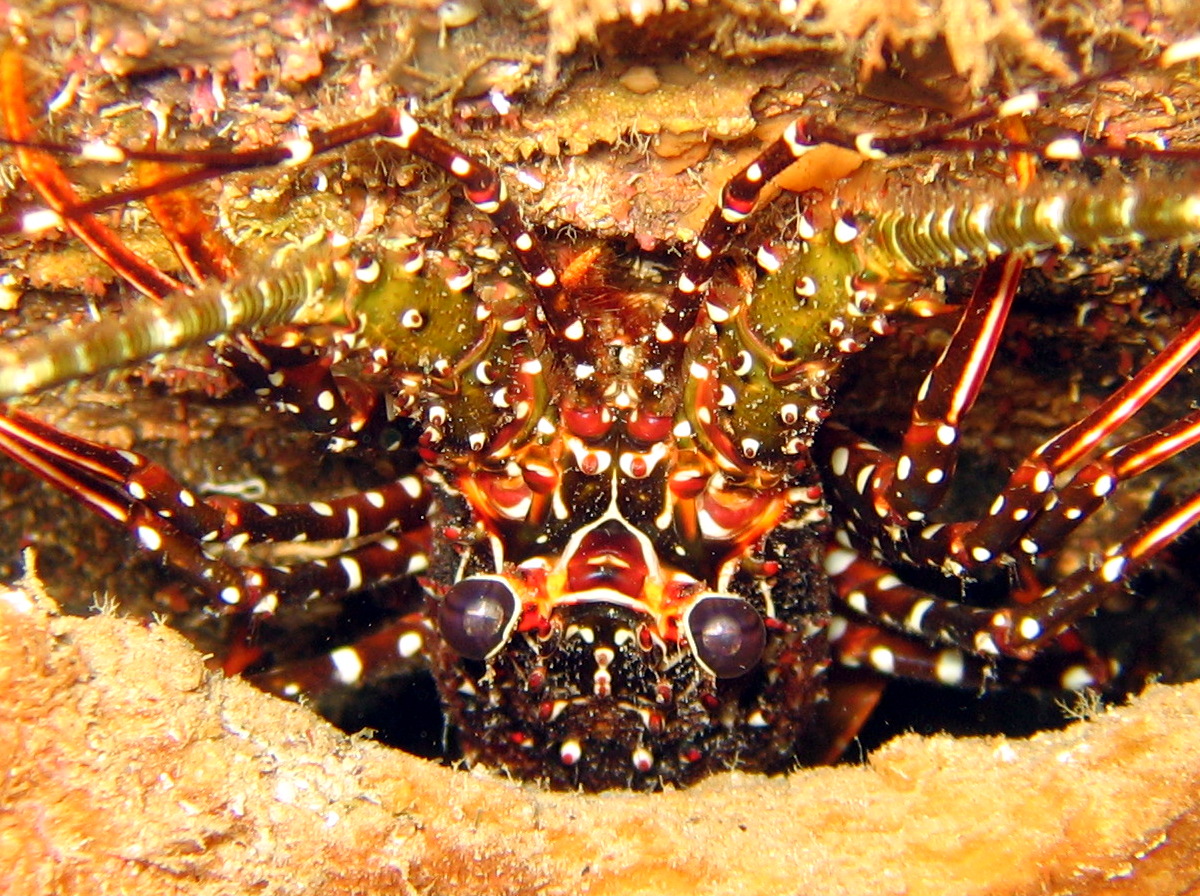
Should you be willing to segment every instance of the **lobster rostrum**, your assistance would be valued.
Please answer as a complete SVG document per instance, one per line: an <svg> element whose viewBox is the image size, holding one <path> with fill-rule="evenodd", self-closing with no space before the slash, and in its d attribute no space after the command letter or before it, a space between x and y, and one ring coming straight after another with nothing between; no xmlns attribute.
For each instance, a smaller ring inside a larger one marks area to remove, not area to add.
<svg viewBox="0 0 1200 896"><path fill-rule="evenodd" d="M835 757L858 729L876 691L840 681L840 669L859 668L968 688L1053 673L1066 688L1103 684L1111 669L1082 645L1073 628L1200 517L1200 494L1110 546L1100 560L1046 587L1040 561L1101 507L1114 488L1200 440L1200 411L1136 440L1106 444L1200 350L1200 315L1098 407L1027 456L982 518L940 523L934 516L953 480L962 424L988 372L1025 264L1038 253L1151 241L1190 242L1200 230L1200 187L1145 180L1104 187L1040 180L968 197L931 191L866 214L808 200L788 253L759 248L756 271L736 260L734 242L770 181L819 142L851 148L868 164L925 147L953 148L963 131L1035 110L1039 97L1028 93L915 133L883 137L794 122L731 181L668 288L610 278L589 246L561 268L506 194L500 175L395 108L275 146L229 152L173 152L42 142L32 128L18 53L0 59L6 143L46 207L30 210L9 230L67 227L147 297L98 322L52 328L0 348L0 396L11 399L202 343L250 390L297 416L335 451L391 452L396 417L417 423L419 467L376 488L308 503L273 504L195 492L146 457L63 433L13 405L0 413L0 450L120 526L196 585L211 610L249 623L417 575L427 591L426 607L316 661L255 676L260 685L289 696L362 679L374 666L426 657L466 759L561 787L646 789L692 782L722 768L774 771ZM186 186L230 172L297 164L362 139L385 140L445 171L504 239L524 280L519 288L478 289L469 268L441 253L368 251L330 234L280 248L266 264L241 266L202 221ZM899 451L887 453L829 420L839 362L927 302L935 273L972 264L983 269L954 334L920 389ZM95 213L142 198L173 241L191 285L131 254ZM909 585L902 571L921 567L967 579L997 564L1021 570L1001 606L975 606ZM146 186L96 200L79 199L58 158L146 165ZM1045 146L971 138L968 147L1065 161L1114 153L1069 137ZM246 545L329 542L328 556L288 563L237 561ZM1200 54L1200 41L1162 49L1156 63L1170 69Z"/></svg>

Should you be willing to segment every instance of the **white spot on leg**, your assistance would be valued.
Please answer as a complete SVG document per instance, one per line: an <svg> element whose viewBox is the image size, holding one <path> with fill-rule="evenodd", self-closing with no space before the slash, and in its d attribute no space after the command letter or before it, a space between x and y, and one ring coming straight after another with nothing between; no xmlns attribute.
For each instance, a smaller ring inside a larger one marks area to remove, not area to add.
<svg viewBox="0 0 1200 896"><path fill-rule="evenodd" d="M144 548L151 551L158 551L162 549L163 541L159 532L150 526L138 526L136 532L138 539Z"/></svg>
<svg viewBox="0 0 1200 896"><path fill-rule="evenodd" d="M1121 576L1127 561L1126 557L1119 554L1110 558L1104 562L1100 569L1101 578L1107 583L1113 583L1119 580Z"/></svg>
<svg viewBox="0 0 1200 896"><path fill-rule="evenodd" d="M408 659L418 655L422 651L424 644L423 638L418 632L410 631L401 635L397 641L397 653L401 658Z"/></svg>
<svg viewBox="0 0 1200 896"><path fill-rule="evenodd" d="M913 605L905 619L905 627L910 631L914 633L924 633L923 625L925 616L935 603L932 599L925 598L917 601Z"/></svg>
<svg viewBox="0 0 1200 896"><path fill-rule="evenodd" d="M854 550L838 550L829 551L824 558L824 569L827 575L837 576L843 573L858 559L858 555Z"/></svg>
<svg viewBox="0 0 1200 896"><path fill-rule="evenodd" d="M949 686L956 686L961 684L963 680L965 667L964 660L962 653L955 649L945 649L938 652L934 668L934 672L937 679L941 684Z"/></svg>
<svg viewBox="0 0 1200 896"><path fill-rule="evenodd" d="M21 217L20 226L21 232L28 234L35 234L42 231L62 226L63 220L59 214L51 209L42 208L29 211Z"/></svg>
<svg viewBox="0 0 1200 896"><path fill-rule="evenodd" d="M892 650L886 646L878 645L871 649L868 655L868 660L875 669L881 673L889 675L894 674L895 670L895 656Z"/></svg>
<svg viewBox="0 0 1200 896"><path fill-rule="evenodd" d="M839 477L844 476L848 468L850 455L848 450L844 447L838 447L832 452L830 460L833 473Z"/></svg>
<svg viewBox="0 0 1200 896"><path fill-rule="evenodd" d="M566 767L574 766L580 759L582 755L582 747L579 741L575 739L570 739L562 743L559 753L560 755L560 760Z"/></svg>
<svg viewBox="0 0 1200 896"><path fill-rule="evenodd" d="M1002 102L997 110L997 116L1003 118L1026 114L1034 111L1040 106L1040 100L1036 92L1029 92L1016 95Z"/></svg>
<svg viewBox="0 0 1200 896"><path fill-rule="evenodd" d="M347 556L343 556L339 559L339 563L346 577L346 590L352 592L361 589L363 582L362 570L360 565L354 558Z"/></svg>
<svg viewBox="0 0 1200 896"><path fill-rule="evenodd" d="M871 478L876 469L876 465L871 464L861 468L856 477L855 486L860 495L866 493L872 482Z"/></svg>
<svg viewBox="0 0 1200 896"><path fill-rule="evenodd" d="M1084 666L1074 665L1064 671L1060 679L1063 689L1077 691L1093 686L1095 682L1094 676Z"/></svg>
<svg viewBox="0 0 1200 896"><path fill-rule="evenodd" d="M360 680L363 672L363 663L356 650L351 647L343 647L333 651L328 655L334 668L335 679L342 684L349 685L354 684Z"/></svg>

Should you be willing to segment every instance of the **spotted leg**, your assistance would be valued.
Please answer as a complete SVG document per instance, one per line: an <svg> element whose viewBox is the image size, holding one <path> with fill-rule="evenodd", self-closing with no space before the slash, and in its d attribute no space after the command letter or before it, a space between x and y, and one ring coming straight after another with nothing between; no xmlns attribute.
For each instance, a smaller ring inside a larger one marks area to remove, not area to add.
<svg viewBox="0 0 1200 896"><path fill-rule="evenodd" d="M889 569L866 560L853 549L844 547L829 554L825 564L839 594L848 606L885 625L935 642L959 647L987 658L1006 656L1022 660L1032 660L1050 644L1069 635L1070 627L1123 589L1128 578L1144 568L1154 557L1200 519L1200 494L1196 494L1176 508L1105 551L1098 564L1081 568L1058 584L1037 591L1028 587L1014 594L1009 604L999 609L975 607L936 597L902 583ZM1090 684L1096 680L1091 670L1076 670L1062 681L1071 688Z"/></svg>
<svg viewBox="0 0 1200 896"><path fill-rule="evenodd" d="M1191 322L1143 369L1084 418L1038 448L1019 465L983 520L925 527L901 546L895 537L877 540L872 549L890 559L919 564L949 561L956 573L972 569L1015 547L1033 559L1055 531L1060 537L1095 509L1117 484L1150 468L1200 441L1194 413L1158 433L1120 447L1076 475L1058 496L1053 492L1056 479L1086 458L1146 404L1200 351L1200 316ZM881 523L896 533L923 521L944 497L957 458L960 423L975 400L1004 327L1020 262L1009 257L989 263L949 344L920 389L911 422L896 460L837 425L826 426L814 444L815 455L834 472L832 495L858 521L849 528L871 530ZM1048 518L1030 538L1042 515Z"/></svg>
<svg viewBox="0 0 1200 896"><path fill-rule="evenodd" d="M1056 545L1098 507L1119 482L1145 471L1200 441L1200 414L1193 412L1156 433L1119 445L1075 474L1066 484L1055 489L1054 479L1081 461L1157 392L1197 352L1200 322L1194 321L1141 371L1088 416L1043 445L1020 466L983 521L929 526L912 532L887 503L876 471L892 464L885 454L836 430L819 441L835 472L830 494L853 509L858 521L839 534L839 546L828 554L827 569L842 600L849 608L898 632L988 656L1008 655L1027 661L1118 590L1127 579L1200 517L1200 496L1193 497L1165 517L1110 548L1097 566L1080 570L1055 586L1042 588L1031 571L1022 574L1025 583L1013 591L1010 604L998 610L975 607L943 599L907 585L886 566L875 564L858 553L861 546L888 564L932 562L932 558L951 556L943 568L957 576L1020 544L1016 558L1032 562L1043 548ZM1069 672L1065 679L1076 684L1096 681L1095 671ZM989 533L988 540L969 540L979 529ZM891 531L873 524L881 520L894 526ZM999 516L1004 526L989 526Z"/></svg>
<svg viewBox="0 0 1200 896"><path fill-rule="evenodd" d="M0 414L0 449L52 484L133 532L142 547L158 555L199 584L215 607L227 612L268 613L288 604L305 602L317 596L345 594L423 570L428 532L423 518L431 497L423 481L410 475L375 489L324 502L266 505L225 496L199 497L181 485L162 468L138 454L105 446L59 431L17 410ZM209 555L239 550L249 544L349 540L352 546L331 557L285 566L237 566Z"/></svg>
<svg viewBox="0 0 1200 896"><path fill-rule="evenodd" d="M232 369L238 379L260 397L269 399L286 411L298 417L307 430L328 438L331 450L341 451L360 443L370 443L387 422L387 409L378 392L349 377L337 376L331 370L332 358L328 353L318 354L314 347L306 343L287 345L277 341L256 340L245 337L235 342L225 343L218 355L218 360Z"/></svg>
<svg viewBox="0 0 1200 896"><path fill-rule="evenodd" d="M949 601L903 582L891 567L868 560L851 547L839 546L828 553L825 565L841 603L872 623L858 623L852 618L836 619L830 628L830 639L837 662L852 668L870 668L885 675L980 690L994 683L1019 681L1026 686L1050 686L1074 690L1107 683L1114 671L1110 663L1086 647L1076 633L1064 624L1049 641L1054 641L1055 651L1037 657L1037 664L1002 670L996 666L997 651L989 649L984 630L994 619L994 612ZM1013 601L1028 599L1028 590L1014 594ZM1029 651L1021 658L1033 659L1036 653Z"/></svg>
<svg viewBox="0 0 1200 896"><path fill-rule="evenodd" d="M429 634L429 621L423 613L412 613L371 632L350 644L338 647L324 655L300 661L278 665L265 672L249 673L245 677L261 689L292 700L303 694L314 699L330 689L340 686L354 686L394 676L408 674L425 668L424 647ZM227 669L226 674L240 673L242 669Z"/></svg>
<svg viewBox="0 0 1200 896"><path fill-rule="evenodd" d="M960 423L975 401L1002 334L1023 264L1016 256L1007 256L987 264L951 339L920 388L898 457L894 459L887 453L859 439L850 430L832 422L819 431L813 447L815 460L833 473L831 499L847 508L850 533L882 525L894 532L924 520L928 512L938 506L944 497L957 461ZM913 555L897 558L917 563ZM880 541L876 550L887 550Z"/></svg>

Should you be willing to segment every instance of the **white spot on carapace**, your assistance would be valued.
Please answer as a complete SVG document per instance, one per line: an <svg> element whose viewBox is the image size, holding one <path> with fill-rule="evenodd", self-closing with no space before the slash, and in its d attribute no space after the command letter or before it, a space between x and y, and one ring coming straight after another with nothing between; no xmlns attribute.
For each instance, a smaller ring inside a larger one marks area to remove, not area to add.
<svg viewBox="0 0 1200 896"><path fill-rule="evenodd" d="M874 145L875 134L871 132L864 132L857 135L855 139L855 148L863 158L871 160L878 160L886 157L886 153L881 150Z"/></svg>
<svg viewBox="0 0 1200 896"><path fill-rule="evenodd" d="M573 738L563 742L559 751L560 760L566 767L574 766L580 759L582 755L582 746L578 740Z"/></svg>
<svg viewBox="0 0 1200 896"><path fill-rule="evenodd" d="M854 240L858 235L859 231L853 220L846 216L839 218L835 224L833 232L834 238L838 243L846 244Z"/></svg>

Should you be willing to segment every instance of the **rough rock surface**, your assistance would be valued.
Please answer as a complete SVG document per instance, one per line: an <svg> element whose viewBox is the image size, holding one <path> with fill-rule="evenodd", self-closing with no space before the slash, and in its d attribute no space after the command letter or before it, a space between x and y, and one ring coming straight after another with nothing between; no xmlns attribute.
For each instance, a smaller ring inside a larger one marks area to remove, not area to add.
<svg viewBox="0 0 1200 896"><path fill-rule="evenodd" d="M60 617L46 599L15 590L0 596L0 890L13 896L44 893L197 894L385 893L494 894L779 894L1098 893L1177 894L1200 887L1200 740L1200 685L1153 688L1134 705L1029 741L903 737L873 755L866 766L808 769L780 779L724 774L682 793L552 794L482 774L444 768L336 731L311 713L210 673L182 637L167 629L111 616Z"/></svg>

